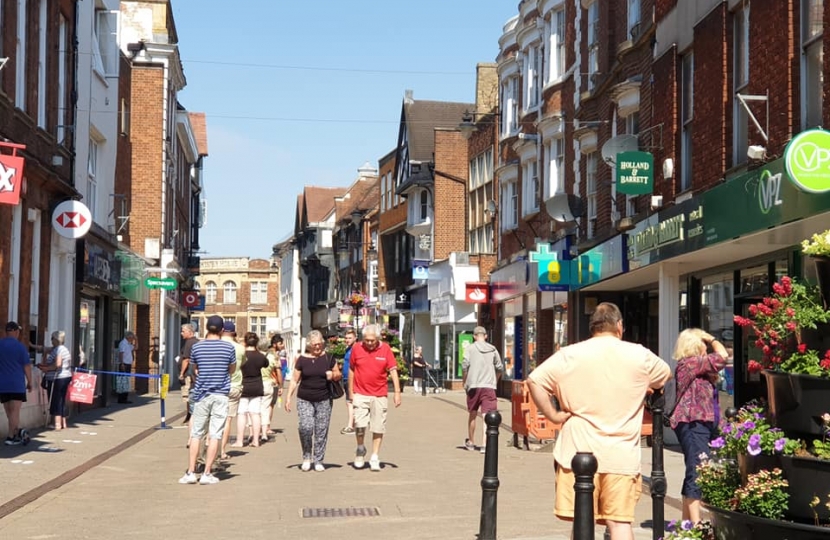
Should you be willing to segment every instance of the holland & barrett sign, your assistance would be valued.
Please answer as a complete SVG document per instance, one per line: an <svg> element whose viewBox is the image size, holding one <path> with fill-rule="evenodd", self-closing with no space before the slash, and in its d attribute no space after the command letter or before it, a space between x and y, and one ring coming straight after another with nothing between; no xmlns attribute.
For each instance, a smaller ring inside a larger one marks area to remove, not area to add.
<svg viewBox="0 0 830 540"><path fill-rule="evenodd" d="M810 193L824 193L830 191L830 132L820 129L813 129L797 134L786 147L784 159L787 173L795 186L800 190Z"/></svg>
<svg viewBox="0 0 830 540"><path fill-rule="evenodd" d="M628 195L636 195L649 194L653 192L653 182L654 176L653 157L651 153L638 151L631 151L617 154L616 161L616 188L618 192Z"/></svg>

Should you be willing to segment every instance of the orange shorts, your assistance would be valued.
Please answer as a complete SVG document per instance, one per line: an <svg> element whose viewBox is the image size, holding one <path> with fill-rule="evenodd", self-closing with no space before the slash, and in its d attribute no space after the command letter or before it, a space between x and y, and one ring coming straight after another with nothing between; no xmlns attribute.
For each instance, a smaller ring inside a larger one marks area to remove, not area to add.
<svg viewBox="0 0 830 540"><path fill-rule="evenodd" d="M594 505L594 519L601 524L606 520L624 523L632 523L635 518L635 508L642 492L642 478L640 474L634 475L625 475L606 473L597 473L594 478L595 489L593 493ZM557 465L555 479L555 503L554 512L557 517L567 520L572 520L574 516L574 486L575 478L572 470Z"/></svg>

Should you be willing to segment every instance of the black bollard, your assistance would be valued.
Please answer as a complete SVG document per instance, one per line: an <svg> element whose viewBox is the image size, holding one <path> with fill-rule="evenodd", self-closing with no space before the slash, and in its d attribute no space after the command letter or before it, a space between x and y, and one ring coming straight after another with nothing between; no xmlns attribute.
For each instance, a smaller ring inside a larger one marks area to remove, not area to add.
<svg viewBox="0 0 830 540"><path fill-rule="evenodd" d="M724 414L727 419L731 421L735 420L737 418L738 410L738 409L734 407L730 407L725 409Z"/></svg>
<svg viewBox="0 0 830 540"><path fill-rule="evenodd" d="M598 467L596 458L592 453L584 452L578 452L572 460L571 467L575 477L574 490L575 496L573 540L594 540L594 509L593 505L594 477Z"/></svg>
<svg viewBox="0 0 830 540"><path fill-rule="evenodd" d="M482 493L480 525L478 540L496 540L497 520L497 494L499 486L498 471L498 441L499 429L502 419L501 414L497 411L486 413L484 420L486 427L486 449L484 461L484 471L481 483Z"/></svg>
<svg viewBox="0 0 830 540"><path fill-rule="evenodd" d="M663 435L663 416L665 401L663 390L659 389L654 391L650 398L652 417L652 452L651 491L653 518L653 540L658 540L664 537L665 530L665 498L667 490L667 482L664 469L663 452L664 448Z"/></svg>

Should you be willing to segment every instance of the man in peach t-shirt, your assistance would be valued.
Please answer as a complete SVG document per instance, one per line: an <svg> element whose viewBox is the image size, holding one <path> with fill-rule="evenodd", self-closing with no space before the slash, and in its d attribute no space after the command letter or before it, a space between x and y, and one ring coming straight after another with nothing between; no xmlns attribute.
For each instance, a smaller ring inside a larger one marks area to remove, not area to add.
<svg viewBox="0 0 830 540"><path fill-rule="evenodd" d="M574 475L570 469L572 459L577 452L592 452L598 463L594 494L595 520L608 526L612 540L633 540L634 511L641 492L640 462L641 458L640 443L644 398L649 389L662 388L671 377L671 370L668 364L641 345L622 341L623 323L620 309L612 303L600 303L590 318L591 339L561 349L535 369L529 376L528 384L531 395L539 410L551 421L564 424L554 449L556 472L555 514L561 519L572 520L574 516ZM556 410L550 400L554 396L558 399L560 410Z"/></svg>

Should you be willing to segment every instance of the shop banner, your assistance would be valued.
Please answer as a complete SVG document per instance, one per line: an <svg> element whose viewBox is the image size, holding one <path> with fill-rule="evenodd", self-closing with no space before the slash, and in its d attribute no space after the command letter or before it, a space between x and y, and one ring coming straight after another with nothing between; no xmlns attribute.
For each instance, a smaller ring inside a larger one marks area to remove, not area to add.
<svg viewBox="0 0 830 540"><path fill-rule="evenodd" d="M96 385L97 375L88 373L79 372L75 372L72 376L69 389L69 401L77 403L92 404L94 400L94 392Z"/></svg>
<svg viewBox="0 0 830 540"><path fill-rule="evenodd" d="M0 203L5 204L15 205L19 204L22 191L24 159L16 155L16 148L13 155L4 154L0 154ZM0 143L0 147L8 146L4 143ZM13 145L16 147L22 145Z"/></svg>
<svg viewBox="0 0 830 540"><path fill-rule="evenodd" d="M654 169L653 164L653 156L650 152L634 151L618 153L616 156L616 188L617 192L629 195L634 195L651 194L653 191Z"/></svg>
<svg viewBox="0 0 830 540"><path fill-rule="evenodd" d="M538 289L541 291L568 291L570 288L571 261L566 261L562 260L562 254L555 251L551 251L549 243L539 242L536 246L535 250L529 252L529 258L531 262L537 264L538 280Z"/></svg>
<svg viewBox="0 0 830 540"><path fill-rule="evenodd" d="M461 378L463 374L462 366L465 353L467 348L473 343L474 339L473 334L464 332L465 333L459 333L457 339L457 358L456 377Z"/></svg>
<svg viewBox="0 0 830 540"><path fill-rule="evenodd" d="M790 179L785 170L784 159L779 159L747 173L732 179L703 193L703 207L706 213L704 222L705 234L705 245L712 245L748 234L824 212L830 211L830 192L811 193L800 190Z"/></svg>
<svg viewBox="0 0 830 540"><path fill-rule="evenodd" d="M830 132L822 129L811 129L797 134L788 144L785 150L784 159L787 173L791 181L798 189L810 193L825 193L830 191Z"/></svg>
<svg viewBox="0 0 830 540"><path fill-rule="evenodd" d="M465 302L470 303L474 303L485 304L489 303L490 298L489 289L489 284L485 282L469 282L465 284Z"/></svg>
<svg viewBox="0 0 830 540"><path fill-rule="evenodd" d="M663 260L704 248L704 206L702 197L696 197L670 207L638 223L633 230L628 233L628 243L627 248L629 269L633 270Z"/></svg>

